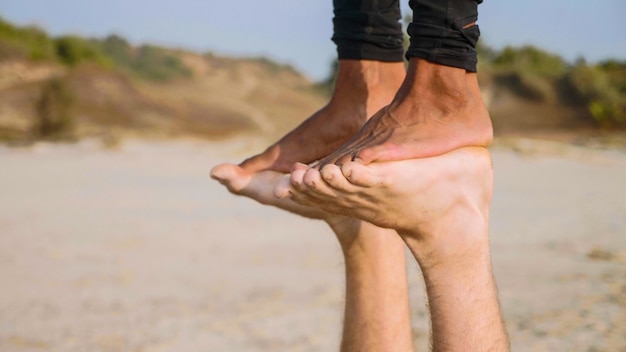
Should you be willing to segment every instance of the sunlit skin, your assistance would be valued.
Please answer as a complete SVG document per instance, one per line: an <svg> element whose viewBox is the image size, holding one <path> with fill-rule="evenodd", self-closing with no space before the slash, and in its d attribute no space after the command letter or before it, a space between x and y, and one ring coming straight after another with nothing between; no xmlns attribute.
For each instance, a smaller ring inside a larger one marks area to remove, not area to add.
<svg viewBox="0 0 626 352"><path fill-rule="evenodd" d="M357 219L325 212L317 208L300 205L287 198L278 199L274 194L274 188L290 176L274 171L261 171L249 174L237 165L223 164L213 169L212 176L223 184L233 193L251 198L263 204L274 206L304 217L323 220L328 223L336 235L343 251L346 270L346 300L341 351L413 351L412 342L408 298L404 244L394 230L384 229Z"/></svg>
<svg viewBox="0 0 626 352"><path fill-rule="evenodd" d="M402 244L391 229L397 230L420 264L428 290L432 323L433 348L437 351L507 350L508 344L502 321L490 264L488 240L488 210L492 188L492 174L489 154L485 149L492 141L491 121L480 94L476 74L414 58L400 86L398 64L379 65L341 60L335 93L330 103L261 154L251 157L239 165L228 164L215 167L212 176L227 186L230 191L301 215L325 220L336 233L346 258L346 314L342 350L388 350L389 345L409 348L410 344L388 344L394 331L410 331L408 320L392 320L394 329L383 329L384 315L393 311L372 309L372 301L393 302L390 298L403 296L397 289L406 289L406 280L382 286L385 277L396 277L398 270L404 274L399 260ZM387 233L396 241L372 246L374 240L384 238ZM391 90L394 81L399 88L391 100ZM271 187L279 200L272 199ZM379 252L361 249L385 249ZM390 259L385 264L378 257ZM291 176L283 176L289 169ZM371 341L363 336L374 336Z"/></svg>
<svg viewBox="0 0 626 352"><path fill-rule="evenodd" d="M366 164L376 161L392 161L426 157L443 154L454 149L467 146L489 146L493 138L492 124L486 107L482 99L476 74L460 69L432 63L422 59L414 58L410 60L407 74L401 87L390 104L379 111L347 142L324 158L318 164L318 168L330 163L341 165L348 161L357 160L361 163Z"/></svg>
<svg viewBox="0 0 626 352"><path fill-rule="evenodd" d="M402 63L383 63L368 61L340 60L335 93L330 103L261 154L251 157L240 165L224 164L216 166L212 171L212 177L225 185L231 193L248 197L266 205L271 205L304 217L322 220L329 224L340 244L344 257L346 272L346 296L341 351L413 351L409 310L405 255L405 245L394 230L380 228L361 220L325 212L317 208L304 206L285 198L281 199L274 196L274 190L281 180L290 176L283 173L297 160L313 161L321 158L344 142L362 126L368 116L388 103L404 78L404 67Z"/></svg>
<svg viewBox="0 0 626 352"><path fill-rule="evenodd" d="M328 104L307 119L297 127L261 153L250 157L240 164L243 170L248 173L265 170L272 170L287 173L295 162L308 163L323 158L349 140L363 125L367 119L391 101L403 81L406 72L403 62L384 62L364 60L339 60L339 65L334 92Z"/></svg>
<svg viewBox="0 0 626 352"><path fill-rule="evenodd" d="M502 319L490 261L488 227L489 209L493 187L493 171L489 152L483 147L464 147L436 157L387 162L375 162L368 165L349 161L342 165L328 164L320 170L301 164L294 165L290 179L282 178L275 192L278 197L288 197L300 204L314 206L329 212L359 218L379 226L396 229L420 264L426 284L432 323L433 351L508 351L508 341Z"/></svg>

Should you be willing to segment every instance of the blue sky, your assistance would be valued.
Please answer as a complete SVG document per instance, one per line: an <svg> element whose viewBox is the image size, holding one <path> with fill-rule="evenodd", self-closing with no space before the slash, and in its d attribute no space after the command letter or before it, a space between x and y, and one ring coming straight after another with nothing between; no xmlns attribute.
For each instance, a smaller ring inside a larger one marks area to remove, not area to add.
<svg viewBox="0 0 626 352"><path fill-rule="evenodd" d="M330 39L332 32L332 0L313 0L305 1L283 0L266 1L250 0L108 0L104 1L74 0L0 0L0 16L19 24L37 24L55 35L71 33L92 36L104 36L114 33L124 36L134 43L148 42L190 49L202 52L211 51L219 54L239 56L267 56L280 62L289 63L313 79L321 79L327 75L330 63L335 55L335 48ZM508 44L514 45L533 44L557 53L571 61L581 56L592 62L609 57L626 59L626 31L621 23L626 12L626 0L486 0L479 7L479 22L484 42L498 49ZM403 13L409 14L408 0L401 0Z"/></svg>

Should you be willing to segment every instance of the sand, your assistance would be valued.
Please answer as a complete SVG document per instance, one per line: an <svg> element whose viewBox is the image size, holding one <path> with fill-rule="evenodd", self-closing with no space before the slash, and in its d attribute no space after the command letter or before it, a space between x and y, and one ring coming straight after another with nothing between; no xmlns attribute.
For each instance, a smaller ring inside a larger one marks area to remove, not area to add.
<svg viewBox="0 0 626 352"><path fill-rule="evenodd" d="M238 160L260 144L244 139L219 143L183 141L128 141L117 150L106 150L93 140L71 145L39 144L29 148L0 148L0 351L336 351L339 345L344 282L341 252L329 229L322 223L297 217L230 194L207 176L211 167L221 161ZM521 140L515 147L493 147L497 186L492 209L492 246L494 269L514 351L626 351L626 152L618 150L600 150ZM428 339L428 323L420 275L412 258L409 262L413 323L417 351L425 351Z"/></svg>

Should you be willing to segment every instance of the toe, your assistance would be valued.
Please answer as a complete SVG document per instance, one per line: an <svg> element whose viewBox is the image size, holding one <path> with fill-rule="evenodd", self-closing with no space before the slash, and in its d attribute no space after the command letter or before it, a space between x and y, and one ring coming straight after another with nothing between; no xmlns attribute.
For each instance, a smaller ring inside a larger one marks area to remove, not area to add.
<svg viewBox="0 0 626 352"><path fill-rule="evenodd" d="M325 195L319 193L314 189L308 186L305 182L305 175L309 174L307 181L311 184L315 183L319 184L323 183L319 177L317 183L311 179L317 173L317 170L307 169L296 170L291 174L290 183L290 188L291 198L298 203L308 205L317 204L324 201L319 199L325 197Z"/></svg>
<svg viewBox="0 0 626 352"><path fill-rule="evenodd" d="M222 184L226 186L231 192L236 193L240 192L250 181L250 175L243 171L239 166L232 164L221 164L214 167L211 171L211 178L218 180Z"/></svg>
<svg viewBox="0 0 626 352"><path fill-rule="evenodd" d="M280 199L285 198L289 198L292 193L291 183L290 176L289 174L286 174L278 181L274 189L274 195L275 197Z"/></svg>
<svg viewBox="0 0 626 352"><path fill-rule="evenodd" d="M304 175L307 173L305 172L309 169L296 169L292 171L290 179L290 184L293 189L301 192L306 190L306 185L304 185Z"/></svg>
<svg viewBox="0 0 626 352"><path fill-rule="evenodd" d="M307 193L315 197L322 198L326 196L334 197L334 193L331 187L324 181L320 171L313 169L309 169L304 177L304 183L308 188Z"/></svg>
<svg viewBox="0 0 626 352"><path fill-rule="evenodd" d="M362 164L358 162L349 162L342 165L341 170L342 174L351 184L364 187L370 187L379 186L383 184L383 177L375 173L372 168Z"/></svg>
<svg viewBox="0 0 626 352"><path fill-rule="evenodd" d="M335 158L333 154L332 154L322 159L314 166L313 167L318 170L322 170L326 165L333 164L335 160Z"/></svg>
<svg viewBox="0 0 626 352"><path fill-rule="evenodd" d="M303 182L307 187L315 189L322 183L321 176L318 170L314 169L308 169L305 173L303 177Z"/></svg>
<svg viewBox="0 0 626 352"><path fill-rule="evenodd" d="M229 178L232 173L231 169L236 165L230 164L220 164L216 166L211 170L211 178L221 182Z"/></svg>
<svg viewBox="0 0 626 352"><path fill-rule="evenodd" d="M341 168L334 164L329 164L322 169L321 174L323 178L327 185L334 189L339 190L345 192L351 192L355 191L354 187L345 177L342 173Z"/></svg>

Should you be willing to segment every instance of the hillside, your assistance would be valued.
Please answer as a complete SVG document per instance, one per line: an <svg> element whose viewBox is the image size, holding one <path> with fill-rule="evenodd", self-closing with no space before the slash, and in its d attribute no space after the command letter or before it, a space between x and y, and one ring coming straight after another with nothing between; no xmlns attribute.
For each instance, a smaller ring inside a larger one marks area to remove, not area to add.
<svg viewBox="0 0 626 352"><path fill-rule="evenodd" d="M314 86L298 73L261 60L220 58L184 52L173 52L190 72L189 77L172 79L164 81L140 79L123 70L107 68L91 63L68 67L52 62L38 62L20 59L4 60L0 62L0 140L21 141L41 137L42 104L48 104L52 119L62 120L51 124L61 124L57 132L52 131L49 137L60 139L74 139L89 136L118 139L124 136L165 137L190 136L204 138L223 138L236 133L264 134L271 138L292 127L324 103L324 97L313 90Z"/></svg>
<svg viewBox="0 0 626 352"><path fill-rule="evenodd" d="M261 135L274 139L297 124L325 103L328 94L290 67L261 58L229 58L145 45L133 46L120 37L113 35L103 39L89 39L73 36L51 37L37 27L18 27L0 20L0 141L22 143L39 139L74 140L85 137L98 137L113 143L127 136L157 137L162 138L187 136L212 139L223 138L242 133ZM496 134L575 133L617 130L626 127L626 63L613 61L593 66L584 63L568 64L557 56L531 47L503 49L500 53L481 46L479 77L484 96L492 116Z"/></svg>

